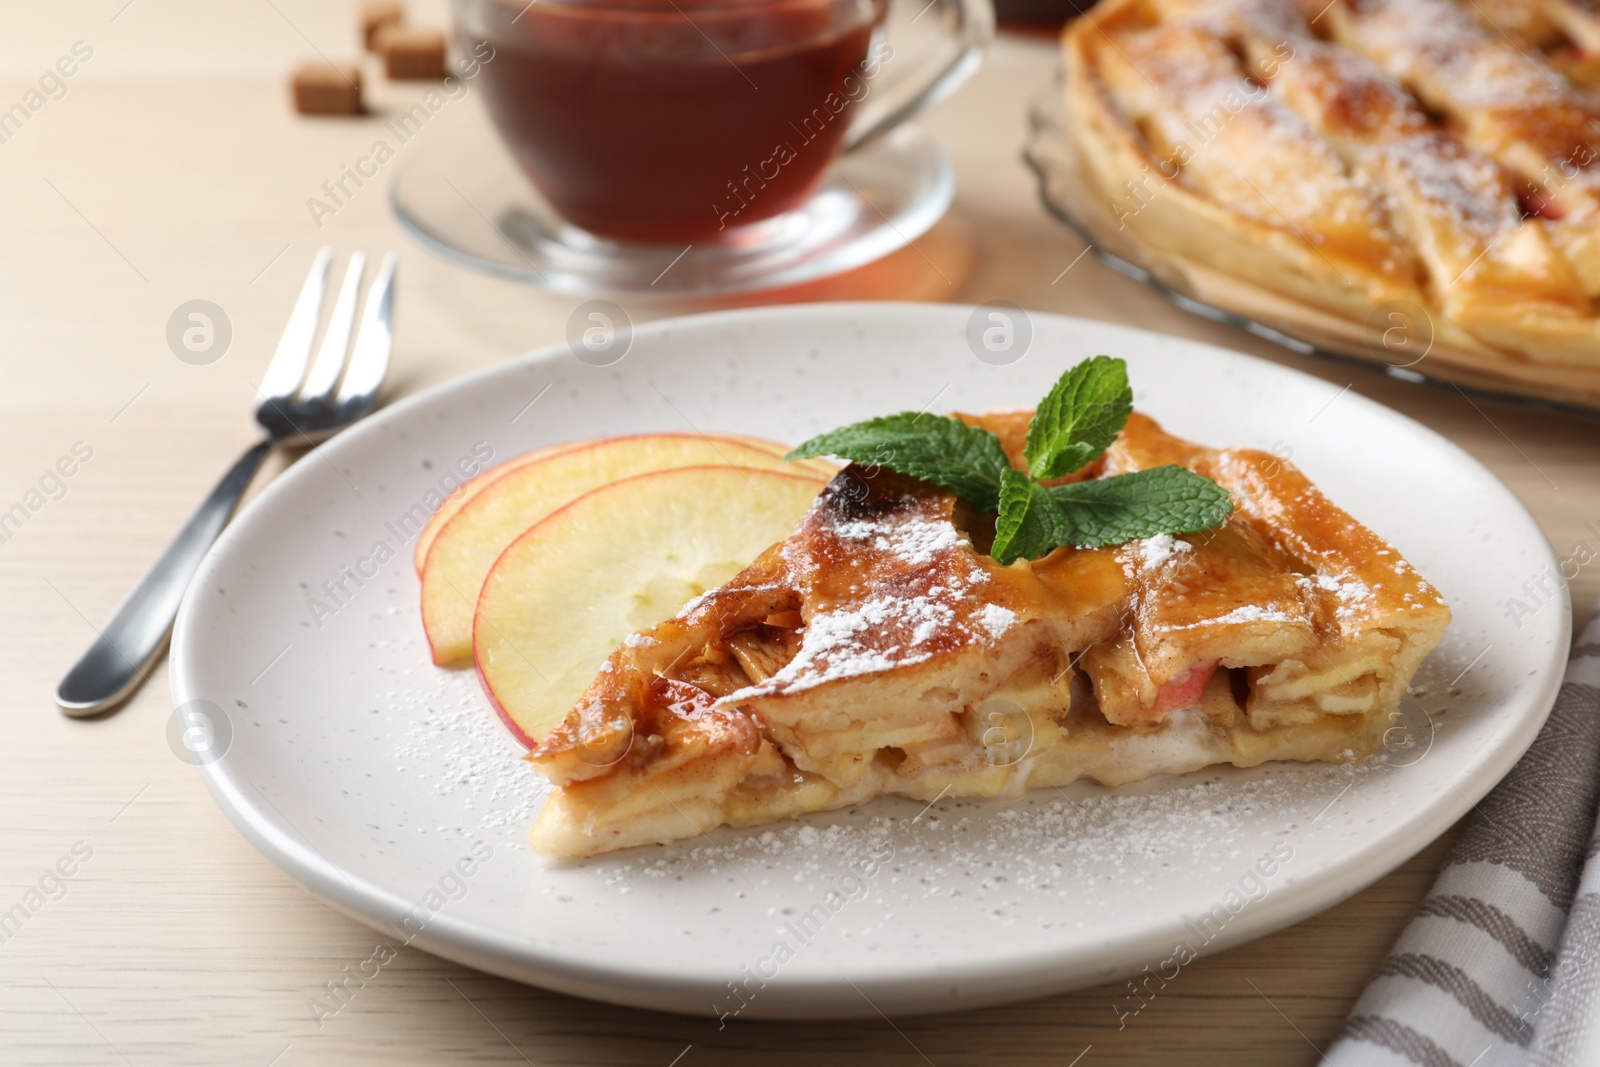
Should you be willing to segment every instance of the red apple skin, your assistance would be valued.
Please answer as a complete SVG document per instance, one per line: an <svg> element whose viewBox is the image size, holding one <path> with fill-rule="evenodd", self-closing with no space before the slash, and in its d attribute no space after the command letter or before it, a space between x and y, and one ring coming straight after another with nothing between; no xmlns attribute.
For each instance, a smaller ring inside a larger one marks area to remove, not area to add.
<svg viewBox="0 0 1600 1067"><path fill-rule="evenodd" d="M539 742L527 735L503 707L491 689L480 667L475 650L473 659L474 672L485 695L494 712L516 740L525 748L530 750L536 746Z"/></svg>
<svg viewBox="0 0 1600 1067"><path fill-rule="evenodd" d="M420 578L424 570L427 554L438 531L448 520L438 523L438 516L445 506L459 499L468 489L474 497L493 482L514 470L564 452L575 451L600 443L598 440L561 443L525 452L486 469L466 480L440 504L440 508L419 533L413 553L414 569ZM455 508L450 518L460 509Z"/></svg>
<svg viewBox="0 0 1600 1067"><path fill-rule="evenodd" d="M473 670L494 712L521 744L530 750L538 744L540 739L533 738L521 728L496 695L484 671L479 655L480 643L476 638L483 612L481 598L474 611ZM491 575L502 560L545 524L552 521L589 497L606 491L625 482L634 482L657 477L663 474L680 474L687 471L701 471L719 469L746 469L742 468L725 468L720 465L701 465L662 471L651 471L619 480L580 496L550 514L521 535L506 548L491 569ZM826 483L823 479L772 471L750 471L763 475L814 483L819 491Z"/></svg>
<svg viewBox="0 0 1600 1067"><path fill-rule="evenodd" d="M782 443L755 436L723 434L704 435L674 432L670 433L642 433L560 443L535 449L507 459L471 477L446 499L446 504L471 487L473 497L502 477L526 466L568 452L573 452L613 442L642 438L701 438L708 436L715 441L725 439L768 451L777 456L785 455L790 449ZM420 576L426 566L427 550L431 548L433 536L423 536L431 531L437 536L431 519L419 537L413 556L414 568Z"/></svg>

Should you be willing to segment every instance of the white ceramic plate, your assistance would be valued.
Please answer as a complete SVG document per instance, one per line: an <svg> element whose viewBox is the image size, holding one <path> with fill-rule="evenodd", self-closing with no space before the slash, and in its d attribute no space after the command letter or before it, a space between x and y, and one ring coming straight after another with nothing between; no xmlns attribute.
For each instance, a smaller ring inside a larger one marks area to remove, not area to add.
<svg viewBox="0 0 1600 1067"><path fill-rule="evenodd" d="M1034 313L1027 354L1005 366L977 359L968 344L970 308L916 305L817 305L711 314L642 327L621 362L596 368L561 347L512 361L395 404L302 460L258 498L221 538L186 599L173 640L173 699L219 706L226 753L201 769L217 801L249 840L288 874L345 913L447 958L549 988L629 1005L709 1015L821 1017L942 1010L1041 995L1149 969L1169 977L1190 958L1277 930L1355 893L1417 852L1483 796L1530 744L1552 704L1569 638L1569 608L1555 601L1515 623L1503 605L1555 558L1535 523L1508 490L1464 452L1408 419L1321 380L1216 348L1124 328ZM702 840L561 865L540 859L523 844L543 789L479 693L473 675L431 667L417 616L407 516L456 464L489 446L497 459L559 440L649 430L722 430L797 440L848 421L907 408L980 410L1032 404L1066 365L1098 352L1128 359L1138 406L1186 438L1272 449L1295 460L1332 498L1398 546L1453 604L1455 623L1418 678L1422 693L1395 727L1395 758L1354 767L1288 765L1210 772L1111 791L1088 785L1006 801L879 802L761 830L718 830Z"/></svg>

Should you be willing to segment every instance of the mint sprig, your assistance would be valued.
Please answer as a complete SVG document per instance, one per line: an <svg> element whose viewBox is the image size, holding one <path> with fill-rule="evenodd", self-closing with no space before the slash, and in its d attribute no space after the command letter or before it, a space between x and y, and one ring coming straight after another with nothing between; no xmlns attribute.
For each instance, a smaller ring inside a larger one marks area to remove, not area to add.
<svg viewBox="0 0 1600 1067"><path fill-rule="evenodd" d="M810 439L788 454L788 460L832 455L865 466L882 466L939 486L967 501L974 509L987 513L997 512L1002 474L1012 468L998 438L990 431L968 426L957 419L916 412L904 412L846 426Z"/></svg>
<svg viewBox="0 0 1600 1067"><path fill-rule="evenodd" d="M1038 406L1029 426L1025 449L1029 476L1040 480L1058 478L1078 470L1100 456L1122 429L1132 408L1132 394L1123 360L1099 356L1075 365L1065 373Z"/></svg>
<svg viewBox="0 0 1600 1067"><path fill-rule="evenodd" d="M1125 426L1132 400L1124 360L1099 356L1070 368L1055 384L1031 418L1024 453L1028 472L1014 469L995 434L949 417L907 412L858 423L811 439L789 454L790 460L830 455L868 466L882 466L935 484L966 500L975 510L996 515L996 531L990 554L1003 563L1039 558L1060 546L1102 547L1163 534L1191 533L1221 525L1233 513L1229 493L1210 480L1174 465L1049 487L1041 483L1071 474L1099 458Z"/></svg>

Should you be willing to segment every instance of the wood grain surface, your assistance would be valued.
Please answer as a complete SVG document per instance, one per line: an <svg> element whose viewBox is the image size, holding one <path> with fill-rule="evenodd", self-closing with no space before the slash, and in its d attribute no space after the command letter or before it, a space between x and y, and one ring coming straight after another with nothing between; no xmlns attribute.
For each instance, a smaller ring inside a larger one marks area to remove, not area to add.
<svg viewBox="0 0 1600 1067"><path fill-rule="evenodd" d="M454 269L411 245L390 220L380 179L317 229L305 201L370 144L384 115L420 97L426 87L372 82L372 118L298 120L288 110L286 72L306 56L355 54L354 4L313 0L74 0L48 4L6 0L0 38L0 112L38 88L40 75L81 40L94 54L0 146L0 511L25 500L62 456L93 450L0 547L0 907L24 901L64 855L93 851L0 946L0 1064L381 1064L892 1065L1313 1064L1431 878L1448 842L1444 839L1365 891L1297 927L1195 964L1119 1027L1116 986L983 1011L842 1023L772 1024L669 1017L588 1003L498 980L408 949L320 1028L306 1001L373 950L375 935L301 890L242 841L163 739L170 708L164 668L120 713L93 722L63 719L50 700L57 679L251 434L253 391L315 246L401 252L398 334L390 391L395 397L560 339L576 301ZM1140 325L1287 361L1325 379L1332 404L1345 388L1395 406L1462 445L1513 486L1565 557L1579 541L1600 551L1600 434L1595 423L1484 403L1281 355L1266 344L1188 316L1099 265L1042 211L1020 154L1028 98L1051 81L1056 55L1047 36L1006 34L977 78L926 120L953 156L960 185L953 214L914 248L855 276L787 296L993 301ZM226 356L204 367L178 361L164 339L169 314L196 297L221 305L235 332ZM1600 566L1586 566L1570 585L1580 606L1600 593ZM442 113L440 123L483 121L470 99ZM1454 537L1471 516L1441 513L1434 536ZM443 23L443 4L412 3L414 21ZM637 322L686 309L642 303L630 309Z"/></svg>

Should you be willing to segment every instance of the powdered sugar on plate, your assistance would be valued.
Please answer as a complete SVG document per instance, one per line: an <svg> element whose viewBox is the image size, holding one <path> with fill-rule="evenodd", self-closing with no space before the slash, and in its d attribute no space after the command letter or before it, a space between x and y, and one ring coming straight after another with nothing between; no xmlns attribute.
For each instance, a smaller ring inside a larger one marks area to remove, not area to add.
<svg viewBox="0 0 1600 1067"><path fill-rule="evenodd" d="M467 830L487 829L513 831L512 837L521 838L531 826L550 789L549 783L521 759L523 749L494 718L472 672L455 672L440 676L438 689L426 694L425 712L412 725L393 752L394 771L424 782L436 796L459 799L475 821Z"/></svg>
<svg viewBox="0 0 1600 1067"><path fill-rule="evenodd" d="M1201 780L1168 778L1114 793L1092 785L1036 790L1019 801L943 800L931 805L886 798L861 809L812 816L759 831L719 831L708 839L600 858L605 885L625 894L715 871L728 870L741 885L776 900L817 892L854 857L893 852L884 869L870 883L881 919L930 899L963 897L992 922L1007 926L1038 907L1041 897L1064 903L1059 924L1093 924L1093 902L1147 890L1198 869L1225 875L1248 868L1262 846L1261 820L1282 814L1278 837L1289 837L1313 823L1356 780L1386 771L1380 763L1275 768L1248 778L1229 769Z"/></svg>

